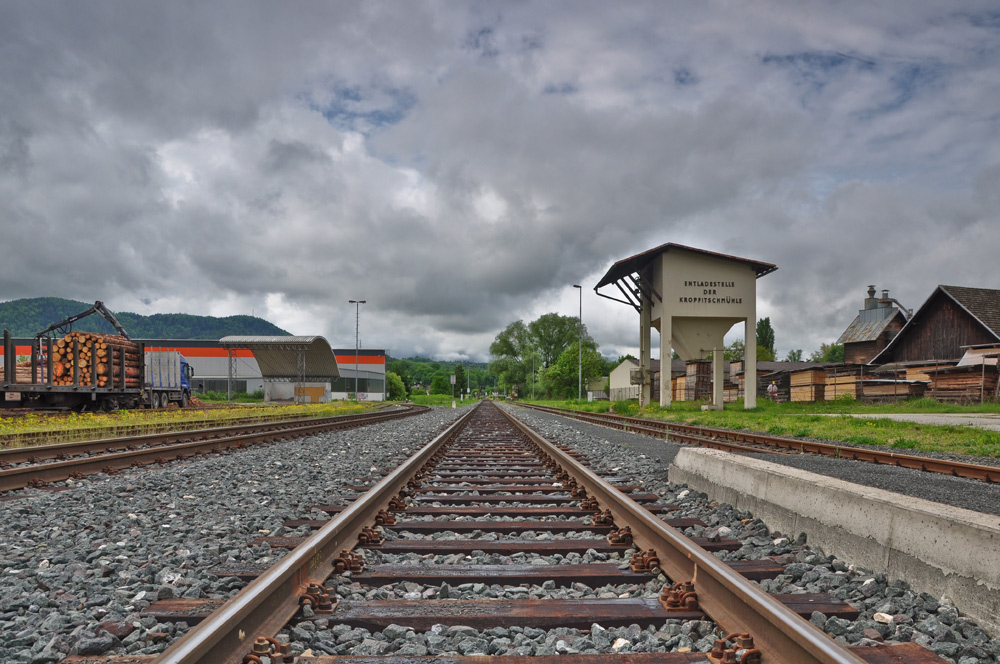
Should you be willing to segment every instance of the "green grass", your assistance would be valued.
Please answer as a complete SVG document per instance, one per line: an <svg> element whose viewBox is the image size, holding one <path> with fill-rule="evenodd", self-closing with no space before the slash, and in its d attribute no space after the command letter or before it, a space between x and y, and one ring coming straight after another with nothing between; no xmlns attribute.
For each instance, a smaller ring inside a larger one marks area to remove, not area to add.
<svg viewBox="0 0 1000 664"><path fill-rule="evenodd" d="M450 407L453 400L451 395L439 395L441 394L429 395L411 395L410 399L414 404L428 406L445 406ZM463 401L455 397L454 400L457 407L471 403L476 400L467 398Z"/></svg>
<svg viewBox="0 0 1000 664"><path fill-rule="evenodd" d="M531 402L554 407L605 413L613 404L615 413L712 427L759 432L780 436L808 438L909 450L931 451L1000 458L1000 433L967 426L943 425L930 425L886 419L870 419L850 417L854 414L933 413L1000 413L1000 404L991 403L968 406L940 403L930 399L922 399L892 404L870 404L849 399L812 403L774 403L760 398L756 409L744 411L742 401L726 405L723 411L701 411L702 402L675 402L667 409L655 405L639 410L637 402L621 402L614 404L607 402L547 401Z"/></svg>
<svg viewBox="0 0 1000 664"><path fill-rule="evenodd" d="M198 393L194 395L203 401L216 403L221 402L246 403L254 403L258 402L263 403L265 399L264 389L259 389L252 393L240 392L233 392L231 400L226 392L207 391L202 393Z"/></svg>

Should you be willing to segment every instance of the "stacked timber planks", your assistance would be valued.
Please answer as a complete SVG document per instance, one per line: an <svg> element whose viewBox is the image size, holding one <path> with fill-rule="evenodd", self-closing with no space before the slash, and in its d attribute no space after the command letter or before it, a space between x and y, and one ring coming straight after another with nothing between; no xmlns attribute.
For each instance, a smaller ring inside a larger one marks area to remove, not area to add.
<svg viewBox="0 0 1000 664"><path fill-rule="evenodd" d="M855 366L847 365L829 368L826 372L824 394L824 400L833 400L848 395L852 398L858 398L857 387L857 381L862 371L861 366Z"/></svg>
<svg viewBox="0 0 1000 664"><path fill-rule="evenodd" d="M100 387L115 385L121 385L121 370L125 372L124 386L131 388L140 388L141 369L140 345L118 335L114 335L79 332L71 332L61 339L54 341L52 348L52 384L57 385L73 385L76 376L81 385L96 385ZM120 360L124 353L124 367Z"/></svg>
<svg viewBox="0 0 1000 664"><path fill-rule="evenodd" d="M929 396L940 401L967 403L996 400L998 395L998 370L996 365L970 365L933 372L932 377L932 386Z"/></svg>
<svg viewBox="0 0 1000 664"><path fill-rule="evenodd" d="M928 382L919 381L884 379L858 379L857 384L860 396L866 400L881 401L896 401L922 397L926 390Z"/></svg>
<svg viewBox="0 0 1000 664"><path fill-rule="evenodd" d="M711 361L705 360L687 361L686 366L685 397L685 401L695 401L711 397L712 391L712 365Z"/></svg>
<svg viewBox="0 0 1000 664"><path fill-rule="evenodd" d="M824 400L825 388L827 376L825 371L821 369L808 369L790 373L790 400L798 402L808 402Z"/></svg>
<svg viewBox="0 0 1000 664"><path fill-rule="evenodd" d="M672 401L686 401L686 386L687 378L686 375L673 379Z"/></svg>
<svg viewBox="0 0 1000 664"><path fill-rule="evenodd" d="M908 367L905 370L905 380L927 381L931 381L934 374L937 370L948 368L955 365L955 362L937 362L932 364Z"/></svg>

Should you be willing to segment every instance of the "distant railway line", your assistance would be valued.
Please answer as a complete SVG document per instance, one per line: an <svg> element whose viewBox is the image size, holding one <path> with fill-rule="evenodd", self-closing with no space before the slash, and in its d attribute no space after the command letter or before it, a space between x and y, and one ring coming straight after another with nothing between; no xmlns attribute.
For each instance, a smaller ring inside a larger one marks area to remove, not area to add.
<svg viewBox="0 0 1000 664"><path fill-rule="evenodd" d="M595 424L671 440L675 442L694 445L738 453L768 453L811 454L905 468L966 478L992 483L1000 483L1000 467L963 462L855 446L841 445L741 431L696 426L650 419L630 417L608 413L594 413L526 404L518 405Z"/></svg>
<svg viewBox="0 0 1000 664"><path fill-rule="evenodd" d="M410 406L373 413L317 418L280 418L270 422L252 421L247 423L184 429L106 439L0 449L0 493L101 472L112 473L126 468L169 461L259 443L304 436L337 429L358 427L381 421L414 415L426 411L426 407ZM198 424L207 424L211 421L202 421Z"/></svg>

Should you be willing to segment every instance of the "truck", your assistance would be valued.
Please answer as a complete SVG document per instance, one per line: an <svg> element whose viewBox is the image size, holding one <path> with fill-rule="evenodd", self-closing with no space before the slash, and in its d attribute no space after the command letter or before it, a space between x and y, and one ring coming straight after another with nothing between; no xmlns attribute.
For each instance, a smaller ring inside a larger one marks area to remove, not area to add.
<svg viewBox="0 0 1000 664"><path fill-rule="evenodd" d="M36 334L27 350L28 359L18 364L18 346L8 331L4 330L4 366L0 389L0 408L52 409L81 411L94 410L114 411L120 408L166 408L171 402L185 408L190 400L193 368L179 352L172 350L147 350L142 342L135 342L102 302L98 301L90 309L54 324ZM101 315L115 328L118 336L71 332L72 323L94 313ZM52 337L55 330L67 335L59 340Z"/></svg>
<svg viewBox="0 0 1000 664"><path fill-rule="evenodd" d="M193 369L184 357L177 351L147 351L144 355L144 397L152 408L166 407L171 403L176 403L182 408L187 407L190 398Z"/></svg>

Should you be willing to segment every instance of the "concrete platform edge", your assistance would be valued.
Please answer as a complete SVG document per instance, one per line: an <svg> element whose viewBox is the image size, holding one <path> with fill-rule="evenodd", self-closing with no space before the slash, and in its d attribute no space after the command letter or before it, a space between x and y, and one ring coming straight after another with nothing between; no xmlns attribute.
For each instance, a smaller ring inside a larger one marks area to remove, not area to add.
<svg viewBox="0 0 1000 664"><path fill-rule="evenodd" d="M1000 518L834 479L782 465L708 449L683 448L669 469L669 481L683 484L762 519L770 529L793 537L805 531L809 544L846 561L908 582L914 589L950 599L963 613L976 620L994 636L1000 634Z"/></svg>

